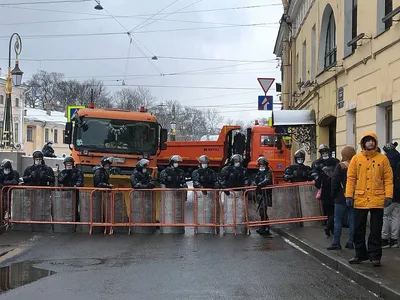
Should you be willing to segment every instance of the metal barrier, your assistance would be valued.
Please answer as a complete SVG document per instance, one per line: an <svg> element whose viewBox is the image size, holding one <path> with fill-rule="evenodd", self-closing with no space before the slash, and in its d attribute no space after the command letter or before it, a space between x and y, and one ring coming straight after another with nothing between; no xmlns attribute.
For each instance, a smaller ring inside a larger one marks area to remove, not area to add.
<svg viewBox="0 0 400 300"><path fill-rule="evenodd" d="M328 218L322 214L322 202L315 199L316 192L313 182L302 182L300 183L286 184L270 186L260 189L253 188L246 190L244 197L248 200L249 208L249 218L251 219L248 223L249 227L269 226L274 225L274 228L309 226L308 223L313 223L317 221L322 221ZM261 220L261 215L255 214L265 207L267 207L265 220Z"/></svg>
<svg viewBox="0 0 400 300"><path fill-rule="evenodd" d="M6 221L13 229L28 231L51 231L61 233L81 232L90 234L95 233L113 234L115 232L131 234L154 233L160 227L160 233L168 233L183 234L187 228L193 227L194 234L219 234L221 228L224 234L249 234L252 227L272 225L276 227L283 226L305 226L313 222L327 219L322 215L321 203L315 199L315 190L312 182L270 186L259 190L255 188L215 190L211 189L110 189L14 186L8 187L6 194L7 210L11 216ZM261 219L262 215L256 215L260 210L260 203L263 203L263 208L267 208L269 219ZM187 196L189 192L193 194L193 198L187 201ZM158 207L160 218L156 221ZM3 188L2 195L6 192Z"/></svg>

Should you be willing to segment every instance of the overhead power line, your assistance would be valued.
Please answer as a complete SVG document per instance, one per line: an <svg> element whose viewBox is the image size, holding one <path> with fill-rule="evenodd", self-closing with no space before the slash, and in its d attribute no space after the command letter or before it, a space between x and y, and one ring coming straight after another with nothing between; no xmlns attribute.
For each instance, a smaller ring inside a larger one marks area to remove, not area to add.
<svg viewBox="0 0 400 300"><path fill-rule="evenodd" d="M66 57L60 58L23 58L24 61L52 62L69 61L87 61L110 60L122 60L129 59L133 60L140 59L146 59L149 57L143 56L132 56L128 57L103 57L71 58ZM179 60L203 61L222 62L232 62L255 63L276 63L277 59L260 60L234 59L224 59L212 58L190 57L166 56L157 56L158 59ZM0 58L0 60L8 60L8 58Z"/></svg>
<svg viewBox="0 0 400 300"><path fill-rule="evenodd" d="M232 87L212 86L178 86L158 85L153 85L133 84L126 84L125 87L136 87L157 88L169 88L190 89L202 89L223 90L249 90L260 91L260 88L244 87ZM121 87L121 85L119 84L104 84L104 86L109 87Z"/></svg>
<svg viewBox="0 0 400 300"><path fill-rule="evenodd" d="M5 3L0 3L0 6L11 6L24 5L28 5L47 4L53 4L72 3L79 3L90 2L93 0L59 0L57 1L37 1L23 2Z"/></svg>
<svg viewBox="0 0 400 300"><path fill-rule="evenodd" d="M235 10L248 9L253 9L270 7L277 6L282 6L282 4L267 4L265 5L255 5L251 6L233 7L224 8L210 9L197 10L187 11L183 11L175 13L176 14L200 13L206 12L225 11ZM4 8L12 8L26 10L45 11L50 12L67 13L65 14L85 15L94 16L98 17L100 15L97 13L87 13L72 11L67 11L50 9L30 8L26 7L14 6L10 4L11 5L4 6ZM131 16L121 15L116 15L113 17L118 18L124 18L129 17ZM135 16L143 16L147 17L153 15L151 14L141 14ZM159 15L169 14L167 13L161 13Z"/></svg>

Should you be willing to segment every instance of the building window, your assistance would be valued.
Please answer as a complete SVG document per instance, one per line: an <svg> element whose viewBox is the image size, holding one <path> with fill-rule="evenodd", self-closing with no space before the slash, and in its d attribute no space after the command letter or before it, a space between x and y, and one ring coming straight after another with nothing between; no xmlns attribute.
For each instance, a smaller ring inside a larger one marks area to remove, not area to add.
<svg viewBox="0 0 400 300"><path fill-rule="evenodd" d="M47 143L49 140L49 129L46 128L45 131L45 142Z"/></svg>
<svg viewBox="0 0 400 300"><path fill-rule="evenodd" d="M332 11L329 18L327 30L326 34L325 55L325 59L324 68L327 69L331 68L336 62L336 29L333 11Z"/></svg>
<svg viewBox="0 0 400 300"><path fill-rule="evenodd" d="M18 123L15 123L14 128L14 141L17 142L18 142L19 138L19 130Z"/></svg>
<svg viewBox="0 0 400 300"><path fill-rule="evenodd" d="M385 119L386 135L386 143L392 142L393 136L393 127L392 125L393 121L392 110L392 106L387 106L389 107L386 107Z"/></svg>
<svg viewBox="0 0 400 300"><path fill-rule="evenodd" d="M352 39L354 39L357 35L357 12L358 0L352 0ZM352 46L352 52L354 52L357 47L357 43L354 43Z"/></svg>
<svg viewBox="0 0 400 300"><path fill-rule="evenodd" d="M393 1L391 0L385 0L385 15L389 14L393 9ZM385 23L385 30L387 30L391 27L393 23L392 18L389 18Z"/></svg>
<svg viewBox="0 0 400 300"><path fill-rule="evenodd" d="M316 29L315 24L312 29L311 40L311 80L314 80L315 78L316 66L315 68L316 60Z"/></svg>
<svg viewBox="0 0 400 300"><path fill-rule="evenodd" d="M54 129L54 139L53 141L56 145L58 142L58 130L56 129Z"/></svg>
<svg viewBox="0 0 400 300"><path fill-rule="evenodd" d="M4 105L4 95L0 95L0 105Z"/></svg>
<svg viewBox="0 0 400 300"><path fill-rule="evenodd" d="M33 142L33 127L31 126L27 126L27 141L29 142Z"/></svg>
<svg viewBox="0 0 400 300"><path fill-rule="evenodd" d="M15 98L15 107L19 107L19 98Z"/></svg>
<svg viewBox="0 0 400 300"><path fill-rule="evenodd" d="M304 83L307 79L307 48L306 41L304 41L302 48L302 80Z"/></svg>

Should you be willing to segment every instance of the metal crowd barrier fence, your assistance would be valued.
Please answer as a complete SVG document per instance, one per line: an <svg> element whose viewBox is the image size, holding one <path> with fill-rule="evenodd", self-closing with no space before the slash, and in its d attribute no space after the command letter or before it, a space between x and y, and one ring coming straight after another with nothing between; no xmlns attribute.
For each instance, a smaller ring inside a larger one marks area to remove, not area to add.
<svg viewBox="0 0 400 300"><path fill-rule="evenodd" d="M292 183L270 186L259 189L253 188L246 190L245 197L248 201L249 207L249 218L248 227L270 226L274 224L273 228L290 227L311 226L327 219L322 212L322 205L321 201L314 199L317 192L313 182L301 182L299 183ZM264 219L261 218L264 213Z"/></svg>
<svg viewBox="0 0 400 300"><path fill-rule="evenodd" d="M11 186L1 191L6 197L6 205L9 217L6 221L13 229L28 231L51 231L61 233L81 232L90 234L95 233L113 234L115 232L131 234L155 233L158 227L161 233L169 233L184 234L186 228L193 227L194 234L219 234L222 228L223 234L250 234L250 228L267 225L282 226L306 226L313 222L327 219L322 215L321 202L314 199L316 192L312 182L270 186L260 190L253 187L237 189L168 189L164 188L146 189L110 189L88 188ZM260 210L260 203L267 208L269 219L261 219ZM187 202L188 193L194 196ZM158 207L160 219L156 221Z"/></svg>

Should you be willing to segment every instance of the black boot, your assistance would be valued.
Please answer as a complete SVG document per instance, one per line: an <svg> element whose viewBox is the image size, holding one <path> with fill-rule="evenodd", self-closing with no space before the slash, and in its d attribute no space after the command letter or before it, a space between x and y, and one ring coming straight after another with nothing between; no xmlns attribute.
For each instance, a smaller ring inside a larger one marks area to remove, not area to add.
<svg viewBox="0 0 400 300"><path fill-rule="evenodd" d="M361 258L356 256L354 257L353 258L349 260L349 264L359 264L364 261L366 261L369 259L365 258Z"/></svg>

